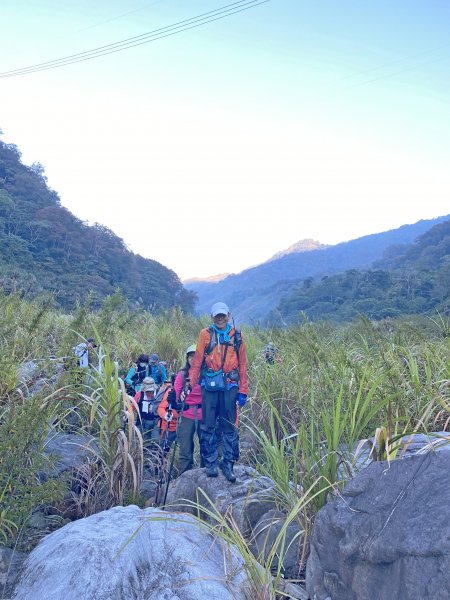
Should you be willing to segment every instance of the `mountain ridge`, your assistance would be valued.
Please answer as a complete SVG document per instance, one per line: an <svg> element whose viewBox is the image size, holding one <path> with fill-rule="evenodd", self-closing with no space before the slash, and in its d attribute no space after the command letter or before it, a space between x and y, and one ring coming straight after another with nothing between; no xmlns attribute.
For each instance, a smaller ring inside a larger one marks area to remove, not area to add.
<svg viewBox="0 0 450 600"><path fill-rule="evenodd" d="M202 283L185 285L188 289L198 294L199 299L197 311L201 313L208 312L211 305L217 301L224 301L229 305L238 321L250 323L262 321L271 310L275 309L282 297L289 292L289 280L292 288L305 278L335 274L353 268L360 269L369 268L374 261L381 258L385 250L391 246L411 243L423 233L435 225L449 218L449 215L426 220L421 220L413 224L405 224L398 228L358 238L321 249L289 254L282 257L245 270L238 274L231 275L217 283ZM278 294L275 286L283 281Z"/></svg>

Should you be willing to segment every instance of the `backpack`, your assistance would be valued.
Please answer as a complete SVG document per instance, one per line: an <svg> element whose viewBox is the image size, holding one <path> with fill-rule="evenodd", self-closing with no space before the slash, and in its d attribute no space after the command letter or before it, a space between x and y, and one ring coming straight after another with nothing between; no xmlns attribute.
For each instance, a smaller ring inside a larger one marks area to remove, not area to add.
<svg viewBox="0 0 450 600"><path fill-rule="evenodd" d="M72 348L75 355L78 359L78 366L80 367L84 367L88 366L88 352L87 343L83 342Z"/></svg>
<svg viewBox="0 0 450 600"><path fill-rule="evenodd" d="M214 327L210 326L208 329L210 336L210 341L208 345L205 349L204 359L213 351L216 346L218 342L217 337L217 333ZM242 344L242 336L241 331L235 328L235 332L233 338L233 346L239 360L239 350Z"/></svg>
<svg viewBox="0 0 450 600"><path fill-rule="evenodd" d="M166 360L165 362L161 360L155 365L150 365L150 370L153 371L153 367L156 367L157 371L157 373L154 377L153 373L151 376L154 378L157 385L161 385L164 383L165 379L162 368L165 368L166 378L168 373Z"/></svg>

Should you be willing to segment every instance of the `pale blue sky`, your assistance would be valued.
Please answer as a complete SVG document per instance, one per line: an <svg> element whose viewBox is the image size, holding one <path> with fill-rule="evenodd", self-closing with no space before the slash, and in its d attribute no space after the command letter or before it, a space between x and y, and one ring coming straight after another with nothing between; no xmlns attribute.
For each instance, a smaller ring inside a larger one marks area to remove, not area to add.
<svg viewBox="0 0 450 600"><path fill-rule="evenodd" d="M275 0L210 24L122 52L65 67L14 78L0 79L0 123L5 141L18 144L26 164L37 160L45 166L50 185L59 193L63 204L83 220L103 222L123 238L131 248L172 268L182 277L204 276L225 271L237 271L261 261L298 240L312 237L324 243L335 243L450 212L450 47L449 32L450 5L447 1ZM226 0L163 0L95 1L0 0L0 72L58 58L144 33L226 5ZM226 244L224 230L234 230L233 244Z"/></svg>

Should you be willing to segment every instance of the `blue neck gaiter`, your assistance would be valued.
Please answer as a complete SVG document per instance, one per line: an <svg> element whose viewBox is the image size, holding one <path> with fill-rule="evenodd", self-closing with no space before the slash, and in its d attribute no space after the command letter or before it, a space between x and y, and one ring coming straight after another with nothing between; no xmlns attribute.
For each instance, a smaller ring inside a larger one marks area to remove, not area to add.
<svg viewBox="0 0 450 600"><path fill-rule="evenodd" d="M232 328L231 324L227 324L226 328L222 330L217 328L215 324L212 324L213 328L216 332L218 337L218 340L219 344L222 344L231 342L231 338L230 338L229 334Z"/></svg>

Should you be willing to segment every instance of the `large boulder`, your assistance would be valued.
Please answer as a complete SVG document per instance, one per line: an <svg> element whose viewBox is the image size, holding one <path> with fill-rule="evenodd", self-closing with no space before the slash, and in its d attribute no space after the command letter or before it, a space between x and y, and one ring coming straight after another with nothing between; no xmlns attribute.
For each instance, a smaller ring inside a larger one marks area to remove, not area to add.
<svg viewBox="0 0 450 600"><path fill-rule="evenodd" d="M348 484L342 494L319 511L314 525L306 578L307 589L312 600L371 600L375 599L418 600L439 600L450 597L450 458L449 452L435 453L430 452L403 460L373 463Z"/></svg>
<svg viewBox="0 0 450 600"><path fill-rule="evenodd" d="M204 469L195 469L187 471L170 484L167 497L167 504L174 509L195 513L196 511L189 503L198 503L209 510L214 505L221 514L232 514L241 532L245 536L250 535L260 518L271 509L275 508L274 482L268 477L262 475L249 466L237 465L233 468L238 481L230 484L221 473L217 478L208 478ZM213 521L205 512L203 516L209 521Z"/></svg>
<svg viewBox="0 0 450 600"><path fill-rule="evenodd" d="M20 575L23 569L23 564L28 555L17 551L16 551L6 547L0 546L0 598L9 598L11 595L18 581Z"/></svg>
<svg viewBox="0 0 450 600"><path fill-rule="evenodd" d="M209 535L190 515L172 514L152 508L142 510L135 506L114 508L69 524L48 536L32 551L25 564L25 568L13 600L110 600L114 598L128 600L197 600L202 597L211 600L245 600L248 590L243 568L243 559L234 547L227 547L218 539Z"/></svg>
<svg viewBox="0 0 450 600"><path fill-rule="evenodd" d="M288 578L297 579L299 575L300 563L300 556L303 546L303 529L297 521L294 521L286 527L286 516L276 509L272 509L261 517L252 532L252 538L251 549L254 555L262 562L260 557L267 559L273 550L278 536L285 527L284 543L281 568L283 575ZM275 570L279 565L279 557L277 553L272 562L272 566Z"/></svg>
<svg viewBox="0 0 450 600"><path fill-rule="evenodd" d="M79 468L90 459L94 458L98 451L98 445L96 441L92 436L70 433L57 432L52 430L45 441L44 452L53 459L53 463L52 467L46 475L50 477L61 477L64 473L73 471Z"/></svg>

